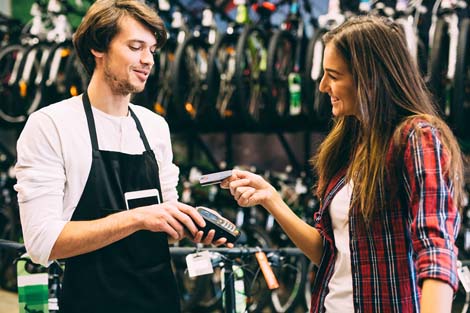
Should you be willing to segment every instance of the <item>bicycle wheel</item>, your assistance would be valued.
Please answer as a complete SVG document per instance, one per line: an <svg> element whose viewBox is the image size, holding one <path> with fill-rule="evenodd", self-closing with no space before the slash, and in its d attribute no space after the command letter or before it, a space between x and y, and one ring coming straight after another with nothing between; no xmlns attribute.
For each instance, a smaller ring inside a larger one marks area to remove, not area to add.
<svg viewBox="0 0 470 313"><path fill-rule="evenodd" d="M225 120L238 116L240 111L239 108L235 105L236 101L234 96L235 92L234 77L235 73L236 53L236 44L239 37L238 33L222 35L212 48L209 59L208 76L208 97L207 106L204 106L202 115L205 119L218 121Z"/></svg>
<svg viewBox="0 0 470 313"><path fill-rule="evenodd" d="M150 110L154 110L153 105L156 98L157 90L157 82L160 65L159 61L161 52L163 51L159 50L154 54L154 65L151 69L143 91L138 93L133 94L131 98L131 102L138 105L143 106Z"/></svg>
<svg viewBox="0 0 470 313"><path fill-rule="evenodd" d="M49 55L51 47L44 43L40 43L26 49L18 67L15 73L16 77L8 82L6 88L8 97L5 97L0 108L0 119L6 123L13 126L22 124L27 120L28 116L40 106L42 99L42 91L40 87L45 71L45 65Z"/></svg>
<svg viewBox="0 0 470 313"><path fill-rule="evenodd" d="M293 58L295 55L295 40L292 34L287 31L280 30L274 33L269 42L268 53L268 61L266 73L266 83L268 90L269 105L274 107L266 108L271 112L272 112L278 117L282 118L286 116L288 107L290 102L290 98L288 78L289 74L293 72L294 62Z"/></svg>
<svg viewBox="0 0 470 313"><path fill-rule="evenodd" d="M40 85L42 97L41 101L38 105L38 108L63 100L70 97L70 92L67 88L66 82L67 78L67 72L68 60L72 58L73 44L69 41L68 41L54 45L50 49L50 53L45 65L43 77Z"/></svg>
<svg viewBox="0 0 470 313"><path fill-rule="evenodd" d="M459 40L458 44L455 76L453 90L453 95L450 113L450 122L454 130L459 137L466 138L470 138L470 129L468 125L468 121L470 117L470 19L467 18L463 20L460 26Z"/></svg>
<svg viewBox="0 0 470 313"><path fill-rule="evenodd" d="M246 260L246 265L244 266L245 290L247 294L247 312L260 312L268 305L270 298L269 294L270 292L265 283L264 278L260 272L257 262L253 256L250 260ZM206 292L198 304L194 307L192 312L211 312L223 309L222 304L222 297L223 291L221 287L221 271L217 269L211 277L210 284L203 288ZM241 227L241 236L237 242L237 246L269 248L273 245L270 238L265 230L258 226L254 225L249 225ZM256 273L258 274L255 278Z"/></svg>
<svg viewBox="0 0 470 313"><path fill-rule="evenodd" d="M257 27L246 27L243 31L237 43L236 52L236 64L234 81L235 81L238 104L241 110L242 117L249 122L259 122L265 106L266 100L266 95L265 74L267 66L267 36L263 30Z"/></svg>
<svg viewBox="0 0 470 313"><path fill-rule="evenodd" d="M305 282L304 292L305 298L304 296L305 302L305 307L307 310L307 312L310 312L311 304L311 296L312 296L315 277L316 275L317 267L314 263L310 262L309 261L307 272L307 278Z"/></svg>
<svg viewBox="0 0 470 313"><path fill-rule="evenodd" d="M200 37L191 36L177 47L175 56L173 85L174 95L174 105L178 115L183 119L195 120L198 116L200 104L204 102L205 93L203 89L207 75L208 57L208 44Z"/></svg>
<svg viewBox="0 0 470 313"><path fill-rule="evenodd" d="M77 55L74 49L71 49L71 55L67 59L65 67L65 81L63 82L65 90L63 91L66 93L66 97L75 96L79 95L85 91L88 85L90 78L83 65Z"/></svg>
<svg viewBox="0 0 470 313"><path fill-rule="evenodd" d="M437 101L442 113L446 116L450 113L447 104L447 98L449 95L449 90L447 90L447 79L449 48L449 44L448 25L443 19L439 19L436 24L433 42L429 60L428 73L428 80L429 86Z"/></svg>
<svg viewBox="0 0 470 313"><path fill-rule="evenodd" d="M20 45L9 45L0 51L0 96L2 100L0 103L0 121L2 122L2 126L12 126L12 124L8 122L8 113L13 111L12 105L18 96L17 89L12 88L12 84L18 74L19 67L24 56L25 48Z"/></svg>
<svg viewBox="0 0 470 313"><path fill-rule="evenodd" d="M187 271L186 259L182 256L178 257L172 256L172 265L180 296L180 300L182 312L192 312L195 305L200 301L203 296L205 292L205 288L209 285L211 277L206 275L193 278L188 276Z"/></svg>
<svg viewBox="0 0 470 313"><path fill-rule="evenodd" d="M174 38L170 38L160 52L158 60L159 66L158 76L156 82L149 81L149 83L155 84L157 92L156 97L153 101L153 110L157 113L167 118L171 122L177 120L172 103L172 95L173 95L171 82L173 74L173 65L175 58L176 42Z"/></svg>
<svg viewBox="0 0 470 313"><path fill-rule="evenodd" d="M301 255L302 256L285 256L281 262L281 266L273 269L279 283L280 287L271 293L271 299L273 310L278 313L294 312L300 302L303 301L305 284L306 283L308 262L305 256Z"/></svg>
<svg viewBox="0 0 470 313"><path fill-rule="evenodd" d="M319 90L319 86L324 72L323 69L323 61L324 45L322 37L327 31L324 29L319 29L313 36L308 45L305 64L306 77L303 80L304 84L303 93L302 93L304 101L306 104L307 111L311 119L321 124L326 123L331 117L331 104L329 96L325 93L321 93Z"/></svg>
<svg viewBox="0 0 470 313"><path fill-rule="evenodd" d="M18 204L17 202L16 193L13 189L14 181L13 179L4 177L6 178L0 178L0 190L1 194L0 199L0 238L17 242L21 241L21 229ZM12 291L16 291L17 287L16 270L16 266L13 261L17 256L16 251L8 250L0 250L0 286L6 290Z"/></svg>

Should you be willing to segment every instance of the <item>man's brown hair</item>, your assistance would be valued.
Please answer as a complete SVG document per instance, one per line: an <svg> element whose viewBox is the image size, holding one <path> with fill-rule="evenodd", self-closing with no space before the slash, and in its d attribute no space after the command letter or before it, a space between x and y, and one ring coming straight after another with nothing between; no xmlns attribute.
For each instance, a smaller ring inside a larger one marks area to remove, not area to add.
<svg viewBox="0 0 470 313"><path fill-rule="evenodd" d="M122 18L127 16L133 18L141 23L153 33L155 34L157 45L157 49L162 47L165 43L167 39L166 29L163 22L154 10L142 2L135 0L99 0L91 5L78 28L73 37L73 43L78 55L88 74L92 75L96 65L91 49L101 52L106 52L111 41L119 33L119 22Z"/></svg>

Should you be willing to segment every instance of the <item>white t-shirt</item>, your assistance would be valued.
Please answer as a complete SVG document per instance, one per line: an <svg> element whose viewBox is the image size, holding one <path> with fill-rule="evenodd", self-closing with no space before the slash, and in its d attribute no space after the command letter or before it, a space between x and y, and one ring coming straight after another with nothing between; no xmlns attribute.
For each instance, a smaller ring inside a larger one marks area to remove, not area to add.
<svg viewBox="0 0 470 313"><path fill-rule="evenodd" d="M14 188L18 193L21 220L25 244L28 252L34 262L46 265L52 248L64 226L71 218L82 194L91 168L92 154L90 135L81 96L77 96L46 107L31 115L17 143L17 154L18 158L16 166L17 183ZM150 145L155 154L159 168L160 181L164 202L178 199L176 188L178 182L179 168L172 163L173 156L168 125L164 119L146 108L130 104L130 106L140 121ZM132 116L121 117L111 116L93 107L99 150L122 152L128 154L141 154L145 149Z"/></svg>
<svg viewBox="0 0 470 313"><path fill-rule="evenodd" d="M354 312L353 297L352 276L349 244L350 240L349 235L349 213L350 203L353 187L352 182L344 186L333 198L329 208L329 212L331 217L336 249L336 257L334 271L328 286L329 290L324 303L327 313L339 312L344 313Z"/></svg>

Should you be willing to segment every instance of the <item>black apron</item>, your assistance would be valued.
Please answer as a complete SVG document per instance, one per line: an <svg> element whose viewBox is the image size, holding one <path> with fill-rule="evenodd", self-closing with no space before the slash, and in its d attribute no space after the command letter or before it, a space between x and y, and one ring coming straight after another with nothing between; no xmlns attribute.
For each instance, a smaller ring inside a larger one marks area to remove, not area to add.
<svg viewBox="0 0 470 313"><path fill-rule="evenodd" d="M163 312L167 313L180 312L179 298L175 281L170 262L170 256L166 233L142 230L101 249L71 258L66 260L63 287L59 302L61 312L96 313ZM95 220L126 209L124 193L138 190L157 189L161 200L162 198L158 165L138 118L129 108L146 150L140 155L131 155L118 152L104 151L99 150L92 109L86 91L83 95L83 105L85 110L92 146L92 163L90 172L82 195L72 217L72 221Z"/></svg>

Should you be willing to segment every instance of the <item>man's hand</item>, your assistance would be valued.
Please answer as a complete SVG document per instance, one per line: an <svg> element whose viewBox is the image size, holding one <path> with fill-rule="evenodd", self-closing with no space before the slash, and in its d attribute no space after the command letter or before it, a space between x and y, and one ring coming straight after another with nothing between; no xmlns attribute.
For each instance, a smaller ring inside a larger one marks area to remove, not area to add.
<svg viewBox="0 0 470 313"><path fill-rule="evenodd" d="M210 230L205 237L203 231L198 231L194 237L188 237L189 239L195 243L202 243L205 245L210 245L219 246L225 244L226 244L227 247L231 248L234 246L233 243L229 243L227 242L227 238L223 237L214 242L215 230ZM216 211L209 209L211 212L215 214L220 216L220 214Z"/></svg>
<svg viewBox="0 0 470 313"><path fill-rule="evenodd" d="M200 214L196 210L194 207L175 201L154 205L137 208L133 210L139 217L142 223L142 229L149 230L155 232L165 232L172 238L176 240L180 240L185 237L185 228L192 236L197 237L198 229L195 223L196 223L201 227L205 227L205 222Z"/></svg>

